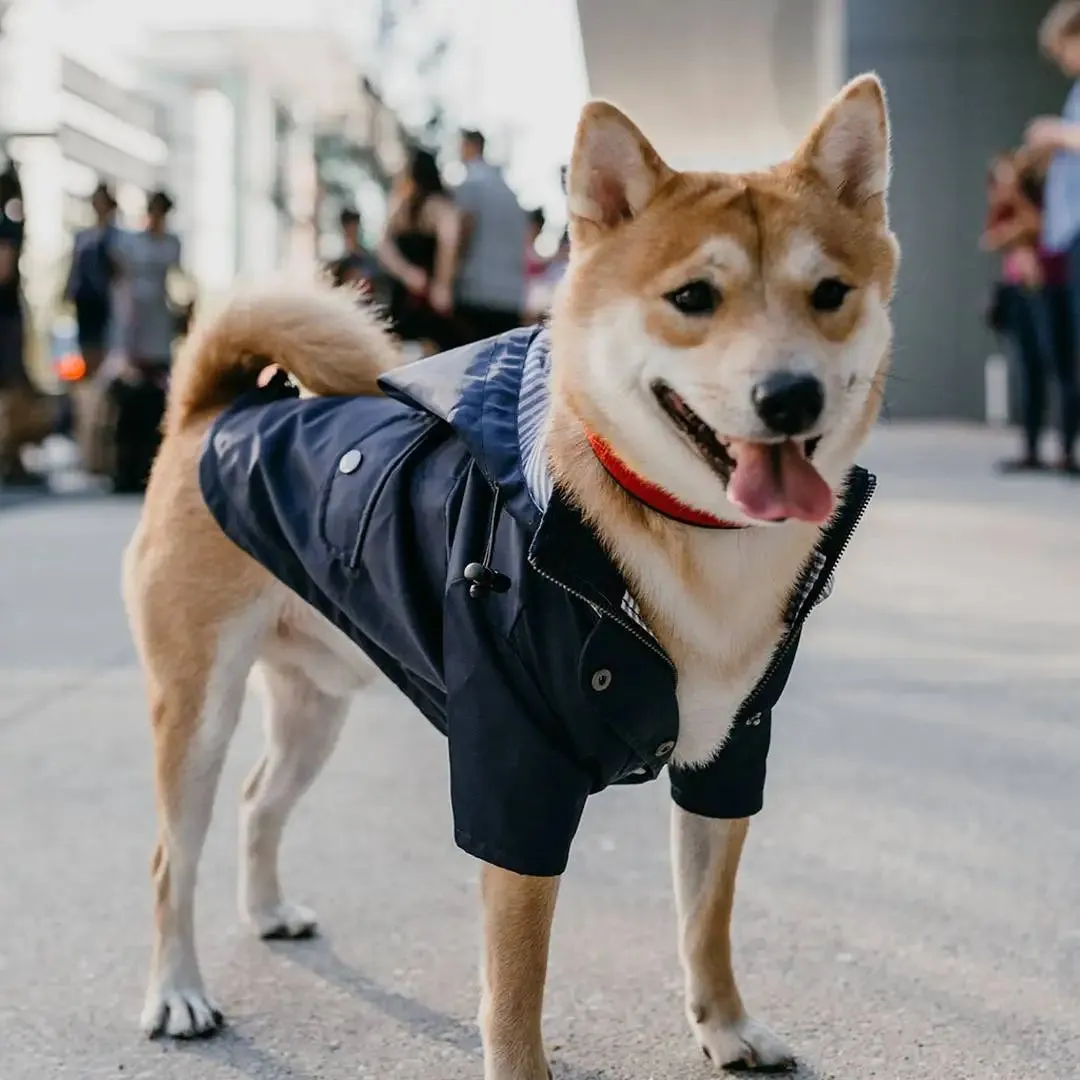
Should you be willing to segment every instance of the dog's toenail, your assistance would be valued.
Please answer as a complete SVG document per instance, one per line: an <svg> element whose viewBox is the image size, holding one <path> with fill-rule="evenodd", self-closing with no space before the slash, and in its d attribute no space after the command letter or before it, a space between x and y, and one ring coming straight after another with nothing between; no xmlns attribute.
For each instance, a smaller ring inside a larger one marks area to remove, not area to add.
<svg viewBox="0 0 1080 1080"><path fill-rule="evenodd" d="M713 1060L711 1052L707 1046L702 1046L702 1051L706 1059L711 1062Z"/></svg>
<svg viewBox="0 0 1080 1080"><path fill-rule="evenodd" d="M692 1016L695 1022L699 1024L704 1022L706 1015L706 1009L704 1005L698 1004L694 1004L691 1009Z"/></svg>

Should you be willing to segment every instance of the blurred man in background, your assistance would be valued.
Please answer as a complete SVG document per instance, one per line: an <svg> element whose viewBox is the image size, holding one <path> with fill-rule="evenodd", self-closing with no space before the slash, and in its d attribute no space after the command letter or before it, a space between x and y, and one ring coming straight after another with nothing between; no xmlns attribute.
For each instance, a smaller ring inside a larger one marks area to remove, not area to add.
<svg viewBox="0 0 1080 1080"><path fill-rule="evenodd" d="M479 131L467 130L461 134L460 157L466 168L466 176L455 192L455 200L461 212L461 251L456 283L455 315L474 340L501 334L521 325L526 288L525 252L529 226L528 217L499 169L485 160L485 138Z"/></svg>
<svg viewBox="0 0 1080 1080"><path fill-rule="evenodd" d="M71 265L65 289L65 298L74 308L79 348L84 364L84 375L72 385L70 399L74 414L74 433L84 468L91 474L100 475L108 472L110 436L103 382L98 377L117 331L114 295L120 272L118 250L122 233L115 223L117 203L109 186L102 181L90 196L96 223L75 236Z"/></svg>
<svg viewBox="0 0 1080 1080"><path fill-rule="evenodd" d="M95 218L95 224L79 232L75 238L71 265L64 296L74 307L80 348L86 367L86 378L93 378L103 363L113 322L113 285L119 273L117 246L120 233L114 222L117 203L107 183L99 183L91 196L91 204Z"/></svg>
<svg viewBox="0 0 1080 1080"><path fill-rule="evenodd" d="M365 248L362 241L361 217L358 211L348 206L341 211L339 220L343 239L343 254L331 262L328 268L334 285L338 287L349 286L356 287L366 294L370 294L376 267L375 259Z"/></svg>

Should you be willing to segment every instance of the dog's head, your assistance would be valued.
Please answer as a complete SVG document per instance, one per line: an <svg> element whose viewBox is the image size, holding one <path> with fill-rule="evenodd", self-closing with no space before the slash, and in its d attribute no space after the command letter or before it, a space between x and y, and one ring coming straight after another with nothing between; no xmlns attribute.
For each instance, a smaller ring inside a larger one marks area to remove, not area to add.
<svg viewBox="0 0 1080 1080"><path fill-rule="evenodd" d="M571 262L552 317L558 390L580 421L610 444L628 466L688 504L739 522L824 521L832 511L833 495L876 416L888 363L891 332L888 310L899 250L889 228L886 201L890 165L887 112L882 86L872 75L852 81L832 102L793 159L768 171L753 174L679 173L667 166L630 119L608 103L590 102L581 117L567 183L571 227Z"/></svg>

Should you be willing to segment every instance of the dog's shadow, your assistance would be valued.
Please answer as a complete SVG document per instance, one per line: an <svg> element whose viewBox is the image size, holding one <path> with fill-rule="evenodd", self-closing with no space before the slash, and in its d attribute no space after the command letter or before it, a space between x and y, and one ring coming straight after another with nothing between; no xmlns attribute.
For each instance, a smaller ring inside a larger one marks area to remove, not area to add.
<svg viewBox="0 0 1080 1080"><path fill-rule="evenodd" d="M434 1009L412 998L387 988L340 958L326 937L318 937L304 943L302 949L290 942L267 942L274 953L376 1009L414 1035L476 1056L479 1065L481 1046L479 1033L475 1025ZM583 1071L556 1057L553 1061L554 1080L621 1080L621 1076L602 1070ZM785 1074L789 1080L839 1080L800 1062L796 1070ZM717 1075L703 1060L701 1067L688 1066L685 1074L688 1080ZM743 1072L730 1075L751 1077L762 1074L755 1072ZM267 1073L259 1071L250 1073L262 1080Z"/></svg>

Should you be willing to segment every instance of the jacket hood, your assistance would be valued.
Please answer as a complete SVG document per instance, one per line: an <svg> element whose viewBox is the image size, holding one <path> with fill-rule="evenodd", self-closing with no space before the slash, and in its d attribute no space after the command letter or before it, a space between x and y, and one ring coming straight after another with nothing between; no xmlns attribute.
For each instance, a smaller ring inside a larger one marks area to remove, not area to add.
<svg viewBox="0 0 1080 1080"><path fill-rule="evenodd" d="M527 479L520 419L523 383L527 362L546 353L547 332L539 327L528 327L407 364L380 377L379 386L387 395L445 420L461 439L509 513L529 529L537 527L544 510L533 498Z"/></svg>

